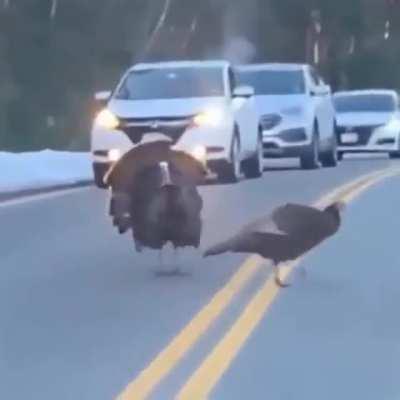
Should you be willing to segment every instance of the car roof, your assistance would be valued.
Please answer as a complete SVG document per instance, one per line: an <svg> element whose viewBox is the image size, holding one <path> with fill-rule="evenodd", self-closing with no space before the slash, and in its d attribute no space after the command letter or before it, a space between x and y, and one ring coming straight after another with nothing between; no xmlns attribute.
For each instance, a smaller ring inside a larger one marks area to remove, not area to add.
<svg viewBox="0 0 400 400"><path fill-rule="evenodd" d="M221 60L216 60L202 61L170 61L150 63L140 63L132 66L129 70L132 71L138 71L148 69L153 69L174 68L200 68L207 67L224 68L229 66L229 62Z"/></svg>
<svg viewBox="0 0 400 400"><path fill-rule="evenodd" d="M366 89L364 90L359 90L343 91L339 91L335 93L334 92L334 97L339 97L344 96L348 97L348 96L369 95L384 95L397 96L397 92L395 90L385 89Z"/></svg>
<svg viewBox="0 0 400 400"><path fill-rule="evenodd" d="M309 66L307 64L293 63L259 63L257 64L251 64L239 65L234 68L240 71L302 71Z"/></svg>

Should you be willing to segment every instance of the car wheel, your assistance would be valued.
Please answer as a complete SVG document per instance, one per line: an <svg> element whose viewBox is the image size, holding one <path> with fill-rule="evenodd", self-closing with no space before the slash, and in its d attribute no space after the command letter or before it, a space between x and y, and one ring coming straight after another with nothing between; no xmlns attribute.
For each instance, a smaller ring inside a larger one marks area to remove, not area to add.
<svg viewBox="0 0 400 400"><path fill-rule="evenodd" d="M220 181L224 183L236 183L239 179L241 171L240 154L240 146L239 137L237 133L235 133L232 139L230 161L224 161L220 167L217 173Z"/></svg>
<svg viewBox="0 0 400 400"><path fill-rule="evenodd" d="M104 177L109 168L108 164L97 163L93 163L93 168L94 182L95 186L101 189L105 189L109 187L104 183Z"/></svg>
<svg viewBox="0 0 400 400"><path fill-rule="evenodd" d="M257 148L255 153L252 157L248 159L243 161L242 166L243 172L246 178L250 179L254 178L258 178L262 176L263 172L263 148L262 137L259 133L258 138Z"/></svg>
<svg viewBox="0 0 400 400"><path fill-rule="evenodd" d="M400 150L392 152L389 153L389 157L392 159L399 159L400 157Z"/></svg>
<svg viewBox="0 0 400 400"><path fill-rule="evenodd" d="M344 153L340 151L337 153L337 157L339 161L343 160L344 154Z"/></svg>
<svg viewBox="0 0 400 400"><path fill-rule="evenodd" d="M309 170L319 168L319 142L318 129L315 124L314 129L313 136L311 144L305 149L303 153L300 157L301 168Z"/></svg>
<svg viewBox="0 0 400 400"><path fill-rule="evenodd" d="M327 167L333 167L337 166L338 160L337 146L337 142L336 135L334 135L331 142L332 142L328 151L322 153L320 157L320 159L322 166Z"/></svg>

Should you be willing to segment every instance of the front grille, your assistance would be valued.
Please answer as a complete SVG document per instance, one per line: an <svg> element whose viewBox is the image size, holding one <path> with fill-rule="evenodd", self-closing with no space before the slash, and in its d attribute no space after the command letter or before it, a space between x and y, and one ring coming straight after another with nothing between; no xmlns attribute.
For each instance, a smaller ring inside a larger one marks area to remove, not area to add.
<svg viewBox="0 0 400 400"><path fill-rule="evenodd" d="M284 141L289 143L305 141L307 139L306 132L304 128L296 128L294 129L290 129L282 131L278 136L280 138Z"/></svg>
<svg viewBox="0 0 400 400"><path fill-rule="evenodd" d="M108 150L96 150L92 153L96 156L98 156L107 157L108 155Z"/></svg>
<svg viewBox="0 0 400 400"><path fill-rule="evenodd" d="M130 118L120 119L120 124L119 129L123 131L130 139L135 144L140 142L146 134L153 133L161 133L169 137L173 143L176 143L186 130L192 123L192 117L162 117L158 118Z"/></svg>
<svg viewBox="0 0 400 400"><path fill-rule="evenodd" d="M375 129L382 125L371 125L370 126L366 126L344 127L340 127L337 129L338 135L338 141L341 146L347 146L347 147L367 145ZM341 134L346 133L351 133L358 133L358 141L353 143L343 143L341 139Z"/></svg>
<svg viewBox="0 0 400 400"><path fill-rule="evenodd" d="M263 149L266 150L273 150L271 149L275 150L280 148L279 147L277 144L273 143L264 143L263 145Z"/></svg>

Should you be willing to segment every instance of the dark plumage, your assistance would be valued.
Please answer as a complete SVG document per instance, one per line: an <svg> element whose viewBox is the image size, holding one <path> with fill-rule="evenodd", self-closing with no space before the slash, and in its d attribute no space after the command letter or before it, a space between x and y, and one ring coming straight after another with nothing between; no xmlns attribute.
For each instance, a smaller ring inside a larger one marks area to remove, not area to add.
<svg viewBox="0 0 400 400"><path fill-rule="evenodd" d="M295 204L287 204L276 209L269 215L258 220L246 226L235 236L210 248L204 253L205 257L227 252L250 253L255 253L272 261L275 268L275 280L279 286L285 286L279 278L279 264L283 262L296 259L307 252L327 238L335 234L340 227L341 217L341 211L344 205L340 202L336 202L322 210L307 206Z"/></svg>
<svg viewBox="0 0 400 400"><path fill-rule="evenodd" d="M187 246L199 247L202 224L201 220L202 200L196 187L204 178L206 171L202 164L189 155L183 152L172 150L168 142L158 141L139 145L124 155L106 175L105 180L111 187L110 213L116 225L122 233L132 228L136 248L139 252L144 247L155 249L160 249L170 241L175 248Z"/></svg>

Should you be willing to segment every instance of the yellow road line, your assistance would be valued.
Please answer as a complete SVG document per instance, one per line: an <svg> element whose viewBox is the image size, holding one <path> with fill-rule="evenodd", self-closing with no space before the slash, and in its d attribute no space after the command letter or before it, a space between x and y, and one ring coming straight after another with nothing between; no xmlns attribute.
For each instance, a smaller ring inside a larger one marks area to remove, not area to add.
<svg viewBox="0 0 400 400"><path fill-rule="evenodd" d="M235 295L244 287L260 268L262 261L260 257L254 256L247 259L240 269L237 271L229 281L211 300L189 323L155 359L151 363L147 368L142 371L136 379L129 384L122 394L119 395L118 399L123 400L143 399L147 397L167 374L173 369L189 350L193 346L231 302Z"/></svg>
<svg viewBox="0 0 400 400"><path fill-rule="evenodd" d="M177 400L197 400L206 399L213 388L220 379L222 375L228 368L250 335L263 317L267 307L272 303L278 293L279 289L273 279L268 279L264 285L256 294L252 299L239 318L224 337L205 360L197 371L193 374L177 396ZM294 266L286 266L281 268L281 276L283 280L288 276Z"/></svg>
<svg viewBox="0 0 400 400"><path fill-rule="evenodd" d="M149 396L156 387L171 371L224 311L229 305L233 299L257 272L263 263L263 260L257 256L252 256L245 261L222 289L220 289L207 305L202 308L194 317L168 345L157 356L126 388L117 398L120 400L126 400L143 399ZM343 186L322 197L328 202L339 194L377 175L382 175L382 170L380 172L369 174ZM319 202L321 207L324 204Z"/></svg>
<svg viewBox="0 0 400 400"><path fill-rule="evenodd" d="M280 289L275 283L273 279L269 278L262 287L250 301L242 313L226 334L205 359L200 366L189 379L177 395L177 400L195 400L206 399L222 376L229 367L249 337L260 322L278 294ZM345 185L340 192L335 191L334 195L334 199L349 202L373 185L386 178L400 173L400 170L390 170L370 175L358 180L352 184ZM289 264L282 268L282 277L285 278L290 275L293 269L301 260L298 260ZM323 204L328 197L332 200L331 194L316 203Z"/></svg>
<svg viewBox="0 0 400 400"><path fill-rule="evenodd" d="M381 181L382 181L390 177L392 177L400 174L400 170L398 169L391 169L387 171L386 171L375 177L375 178L365 182L360 187L356 188L352 191L347 193L342 196L341 200L347 203L349 203L353 201L357 197L367 190L368 189Z"/></svg>

